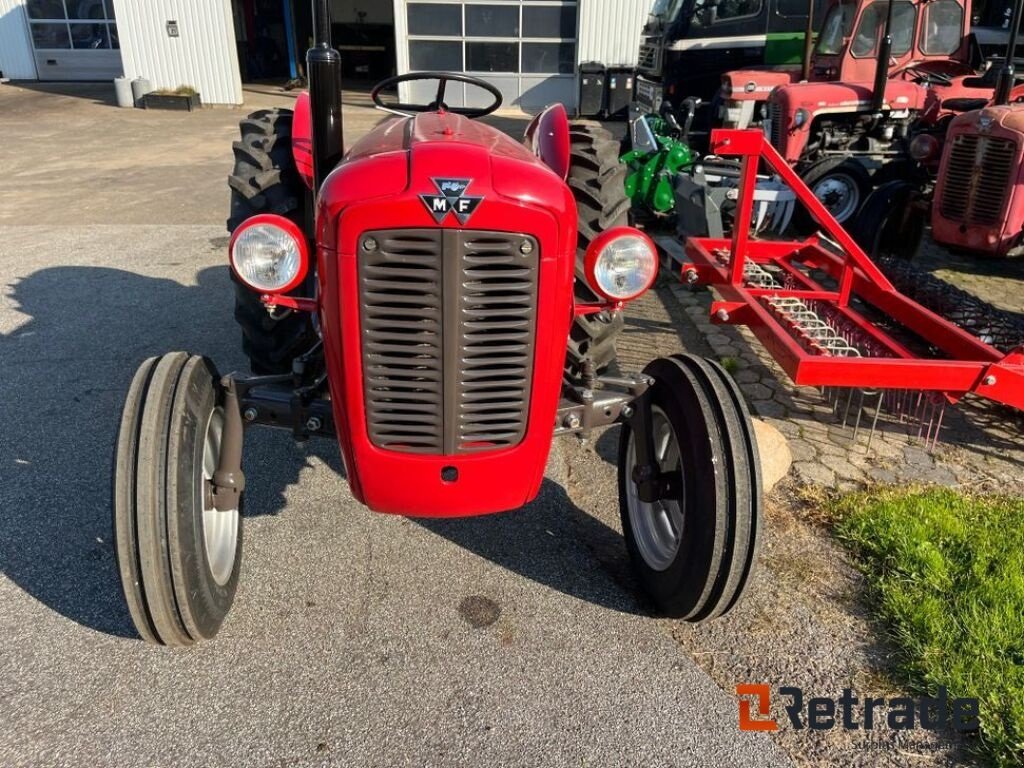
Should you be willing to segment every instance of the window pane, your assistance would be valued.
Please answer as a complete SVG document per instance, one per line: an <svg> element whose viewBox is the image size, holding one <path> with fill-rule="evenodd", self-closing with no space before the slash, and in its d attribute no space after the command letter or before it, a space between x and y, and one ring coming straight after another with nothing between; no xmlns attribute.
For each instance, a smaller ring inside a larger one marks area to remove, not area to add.
<svg viewBox="0 0 1024 768"><path fill-rule="evenodd" d="M108 26L108 32L112 48L119 49L119 40L117 28L116 24L110 23Z"/></svg>
<svg viewBox="0 0 1024 768"><path fill-rule="evenodd" d="M523 37L528 37L576 39L576 7L553 7L523 6Z"/></svg>
<svg viewBox="0 0 1024 768"><path fill-rule="evenodd" d="M466 35L477 37L519 37L519 6L473 5L466 5Z"/></svg>
<svg viewBox="0 0 1024 768"><path fill-rule="evenodd" d="M857 57L869 57L875 55L884 28L888 5L886 2L879 1L871 4L863 11L851 47L852 54ZM893 2L893 18L891 30L892 38L892 55L897 57L904 55L909 51L912 38L915 19L915 10L911 2Z"/></svg>
<svg viewBox="0 0 1024 768"><path fill-rule="evenodd" d="M431 35L458 36L462 35L461 10L460 5L415 3L408 6L407 16L408 24L408 33L412 35Z"/></svg>
<svg viewBox="0 0 1024 768"><path fill-rule="evenodd" d="M575 43L523 43L522 58L523 73L544 73L573 74L575 66Z"/></svg>
<svg viewBox="0 0 1024 768"><path fill-rule="evenodd" d="M963 18L963 8L954 0L937 0L923 6L923 19L920 44L922 52L928 55L948 55L953 53L960 47Z"/></svg>
<svg viewBox="0 0 1024 768"><path fill-rule="evenodd" d="M720 22L743 17L755 15L761 12L761 0L724 0L715 7L715 21Z"/></svg>
<svg viewBox="0 0 1024 768"><path fill-rule="evenodd" d="M66 23L31 23L31 28L34 47L38 49L71 49L71 44Z"/></svg>
<svg viewBox="0 0 1024 768"><path fill-rule="evenodd" d="M429 41L413 40L409 42L410 70L458 71L463 71L462 58L462 43L447 41Z"/></svg>
<svg viewBox="0 0 1024 768"><path fill-rule="evenodd" d="M103 4L103 0L66 0L66 6L69 18L73 20L78 19L94 19L101 20L105 19Z"/></svg>
<svg viewBox="0 0 1024 768"><path fill-rule="evenodd" d="M808 4L806 0L777 0L776 10L779 15L786 18L806 18L808 11Z"/></svg>
<svg viewBox="0 0 1024 768"><path fill-rule="evenodd" d="M62 19L66 18L62 0L29 0L27 4L28 17L34 19Z"/></svg>
<svg viewBox="0 0 1024 768"><path fill-rule="evenodd" d="M466 42L466 70L478 72L516 72L518 68L518 43L478 42Z"/></svg>
<svg viewBox="0 0 1024 768"><path fill-rule="evenodd" d="M111 20L116 19L114 11L113 0L104 0L104 2L106 13L106 17Z"/></svg>
<svg viewBox="0 0 1024 768"><path fill-rule="evenodd" d="M830 9L822 26L817 45L818 53L826 55L837 55L841 53L844 40L851 33L857 7L851 3L843 3Z"/></svg>
<svg viewBox="0 0 1024 768"><path fill-rule="evenodd" d="M72 23L71 28L72 45L76 49L106 49L110 47L107 37L107 23L98 24Z"/></svg>

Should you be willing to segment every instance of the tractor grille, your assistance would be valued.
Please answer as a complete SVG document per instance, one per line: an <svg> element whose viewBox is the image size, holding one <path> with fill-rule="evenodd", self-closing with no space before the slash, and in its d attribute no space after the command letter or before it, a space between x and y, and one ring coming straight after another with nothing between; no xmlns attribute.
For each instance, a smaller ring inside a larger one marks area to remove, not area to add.
<svg viewBox="0 0 1024 768"><path fill-rule="evenodd" d="M1001 222L1016 152L1015 144L1011 139L970 134L961 134L954 137L947 167L941 204L941 212L944 218L970 225L985 225L996 224Z"/></svg>
<svg viewBox="0 0 1024 768"><path fill-rule="evenodd" d="M533 365L539 248L536 240L528 235L494 232L424 229L366 232L360 237L359 272L363 374L367 424L372 444L397 451L451 455L513 446L522 440L526 430Z"/></svg>
<svg viewBox="0 0 1024 768"><path fill-rule="evenodd" d="M769 141L775 148L781 152L785 152L785 135L786 137L783 109L773 100L769 100L768 105L768 118L769 133L768 137Z"/></svg>

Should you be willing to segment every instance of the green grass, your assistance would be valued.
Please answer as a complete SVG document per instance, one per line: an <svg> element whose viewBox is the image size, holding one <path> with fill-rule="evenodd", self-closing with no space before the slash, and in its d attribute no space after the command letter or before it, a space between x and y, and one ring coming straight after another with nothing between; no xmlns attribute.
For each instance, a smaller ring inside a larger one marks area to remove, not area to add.
<svg viewBox="0 0 1024 768"><path fill-rule="evenodd" d="M995 766L1024 765L1024 501L1016 498L969 495L941 488L874 489L844 496L830 503L839 538L854 549L869 584L875 609L890 629L901 655L902 682L919 693L935 691L940 684L948 687L950 696L977 696L981 713L980 753Z"/></svg>

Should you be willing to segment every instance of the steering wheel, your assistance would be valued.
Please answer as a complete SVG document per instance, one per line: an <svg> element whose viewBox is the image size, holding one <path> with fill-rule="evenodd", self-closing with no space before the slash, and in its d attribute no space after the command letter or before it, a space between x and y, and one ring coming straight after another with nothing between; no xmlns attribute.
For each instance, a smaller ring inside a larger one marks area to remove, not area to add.
<svg viewBox="0 0 1024 768"><path fill-rule="evenodd" d="M502 103L502 94L494 85L478 78L459 73L426 71L395 76L377 83L371 91L371 98L377 107L391 111L418 113L440 111L446 111L473 119L489 115L498 109ZM402 83L435 79L439 82L434 100L428 104L407 104L403 103L385 104L381 98L381 92ZM476 86L488 92L493 98L493 102L484 108L450 107L444 101L445 94L448 82L458 82Z"/></svg>
<svg viewBox="0 0 1024 768"><path fill-rule="evenodd" d="M953 81L951 77L943 73L922 69L916 66L912 65L904 68L904 72L909 73L914 77L921 80L930 85L949 86Z"/></svg>

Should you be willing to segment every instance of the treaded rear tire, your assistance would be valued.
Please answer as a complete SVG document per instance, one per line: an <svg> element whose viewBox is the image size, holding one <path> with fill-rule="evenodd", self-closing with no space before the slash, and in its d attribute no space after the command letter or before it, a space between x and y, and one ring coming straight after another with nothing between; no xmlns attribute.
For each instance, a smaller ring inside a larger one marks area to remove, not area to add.
<svg viewBox="0 0 1024 768"><path fill-rule="evenodd" d="M576 200L578 212L578 238L575 271L575 298L585 304L600 300L587 283L584 271L584 257L589 243L606 229L628 225L629 202L624 185L627 169L619 162L620 145L601 124L590 122L575 122L570 125L571 157L567 182ZM616 340L624 325L621 314L600 313L595 315L577 317L571 330L568 348L568 364L578 370L581 359L591 357L600 372L616 359Z"/></svg>
<svg viewBox="0 0 1024 768"><path fill-rule="evenodd" d="M246 220L258 214L272 213L289 218L308 234L310 195L297 171L291 149L292 111L284 109L265 109L253 113L239 123L241 139L232 144L236 164L228 179L230 191L230 210L227 226L231 233ZM242 330L242 346L255 373L289 373L293 359L308 349L317 340L310 313L283 311L275 318L270 315L260 301L259 296L238 281L232 273L235 284L235 318ZM293 291L294 295L307 295L313 272L304 284Z"/></svg>

